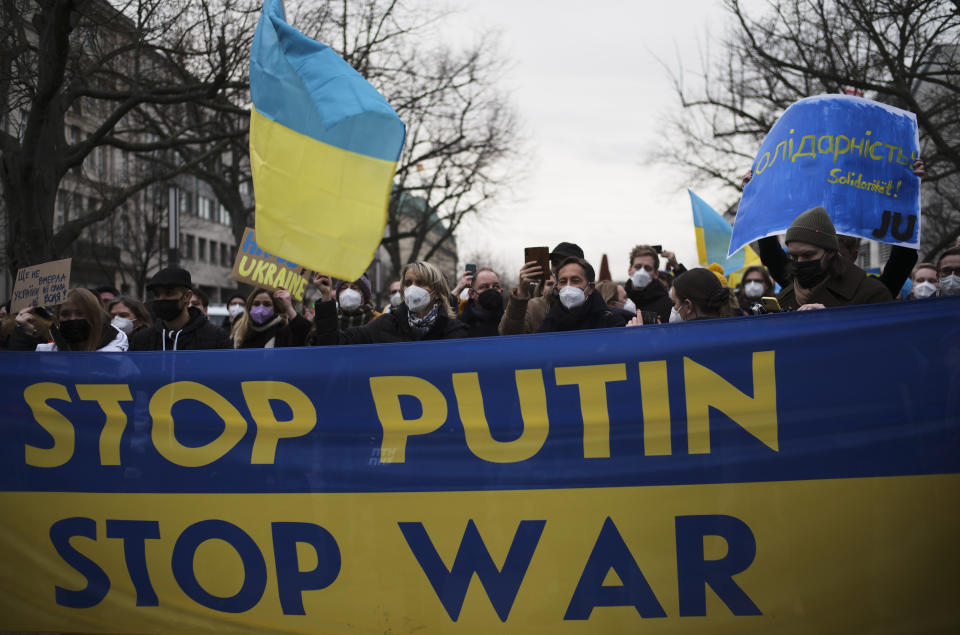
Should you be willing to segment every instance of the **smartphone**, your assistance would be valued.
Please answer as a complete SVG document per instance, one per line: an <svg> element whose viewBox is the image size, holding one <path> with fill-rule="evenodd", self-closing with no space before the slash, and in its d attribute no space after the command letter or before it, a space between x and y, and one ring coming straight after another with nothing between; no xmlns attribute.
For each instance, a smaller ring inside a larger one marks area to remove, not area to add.
<svg viewBox="0 0 960 635"><path fill-rule="evenodd" d="M662 245L652 245L653 250L658 254L662 254Z"/></svg>
<svg viewBox="0 0 960 635"><path fill-rule="evenodd" d="M545 246L543 247L529 247L525 248L524 263L531 262L537 262L541 268L543 273L541 280L550 275L549 248Z"/></svg>
<svg viewBox="0 0 960 635"><path fill-rule="evenodd" d="M477 265L475 264L466 264L465 268L465 272L470 275L475 277L476 275L477 269Z"/></svg>
<svg viewBox="0 0 960 635"><path fill-rule="evenodd" d="M782 310L776 297L762 297L761 300L762 305L765 311L769 313L776 312L781 312Z"/></svg>
<svg viewBox="0 0 960 635"><path fill-rule="evenodd" d="M34 306L32 312L39 317L45 320L52 321L53 317L51 313L44 307L40 306Z"/></svg>
<svg viewBox="0 0 960 635"><path fill-rule="evenodd" d="M654 324L658 324L658 313L655 311L649 311L644 310L640 311L642 322L645 325Z"/></svg>

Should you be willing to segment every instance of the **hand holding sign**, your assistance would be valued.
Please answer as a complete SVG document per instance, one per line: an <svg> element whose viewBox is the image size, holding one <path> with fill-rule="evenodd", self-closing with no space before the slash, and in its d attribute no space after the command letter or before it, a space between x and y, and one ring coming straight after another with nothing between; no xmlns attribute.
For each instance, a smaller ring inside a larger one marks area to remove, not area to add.
<svg viewBox="0 0 960 635"><path fill-rule="evenodd" d="M920 224L920 179L924 174L922 162L918 163L919 145L916 119L913 114L884 104L846 95L822 95L801 100L790 106L770 130L744 183L744 188L730 244L730 254L753 240L784 231L796 216L810 208L823 205L832 218L838 233L915 248L919 246Z"/></svg>

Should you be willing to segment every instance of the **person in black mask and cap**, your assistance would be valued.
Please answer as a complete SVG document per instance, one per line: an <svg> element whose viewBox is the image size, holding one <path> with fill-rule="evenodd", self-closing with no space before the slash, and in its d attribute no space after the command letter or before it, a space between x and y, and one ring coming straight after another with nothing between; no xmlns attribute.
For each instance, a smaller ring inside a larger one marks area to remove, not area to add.
<svg viewBox="0 0 960 635"><path fill-rule="evenodd" d="M785 240L789 253L793 270L793 280L780 291L778 301L785 310L805 310L891 301L892 297L887 287L877 278L870 276L852 262L838 254L839 244L835 228L826 210L822 207L815 207L800 214L787 230Z"/></svg>
<svg viewBox="0 0 960 635"><path fill-rule="evenodd" d="M500 322L504 312L504 302L503 291L498 274L489 268L479 268L473 278L472 285L469 289L469 300L464 304L459 319L468 327L468 337L474 337L495 336L499 334L498 330Z"/></svg>
<svg viewBox="0 0 960 635"><path fill-rule="evenodd" d="M145 287L155 296L149 307L156 318L152 327L133 333L129 349L133 351L152 350L161 350L165 351L232 348L229 338L224 331L207 320L200 309L189 306L192 284L190 273L180 267L168 267L157 272Z"/></svg>

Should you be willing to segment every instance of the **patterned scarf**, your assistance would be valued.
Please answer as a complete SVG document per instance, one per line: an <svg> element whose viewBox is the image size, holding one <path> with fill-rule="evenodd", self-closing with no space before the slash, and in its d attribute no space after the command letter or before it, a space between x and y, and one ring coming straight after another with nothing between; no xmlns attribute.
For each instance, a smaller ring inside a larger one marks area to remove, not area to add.
<svg viewBox="0 0 960 635"><path fill-rule="evenodd" d="M426 335L436 322L439 312L439 303L435 303L428 313L421 317L412 312L408 312L408 324L412 330L420 336Z"/></svg>
<svg viewBox="0 0 960 635"><path fill-rule="evenodd" d="M368 304L363 304L355 309L349 310L340 308L338 314L339 329L344 330L348 328L365 325L373 319L374 315L372 306Z"/></svg>

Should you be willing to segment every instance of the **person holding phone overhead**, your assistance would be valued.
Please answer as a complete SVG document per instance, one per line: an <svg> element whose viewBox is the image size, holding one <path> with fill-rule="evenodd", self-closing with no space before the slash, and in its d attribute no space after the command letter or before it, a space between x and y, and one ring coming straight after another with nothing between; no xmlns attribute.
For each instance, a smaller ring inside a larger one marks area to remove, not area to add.
<svg viewBox="0 0 960 635"><path fill-rule="evenodd" d="M561 263L569 257L583 258L583 250L576 244L562 241L543 259L547 247L534 247L525 249L525 263L519 273L519 285L509 292L507 306L499 326L500 335L536 333L557 297L554 291L555 281L554 275ZM550 264L547 268L547 258Z"/></svg>

